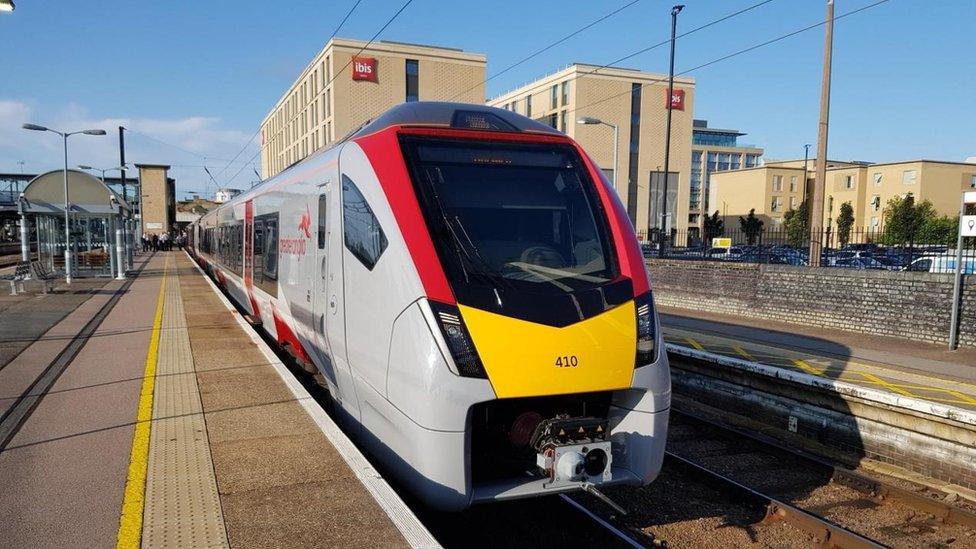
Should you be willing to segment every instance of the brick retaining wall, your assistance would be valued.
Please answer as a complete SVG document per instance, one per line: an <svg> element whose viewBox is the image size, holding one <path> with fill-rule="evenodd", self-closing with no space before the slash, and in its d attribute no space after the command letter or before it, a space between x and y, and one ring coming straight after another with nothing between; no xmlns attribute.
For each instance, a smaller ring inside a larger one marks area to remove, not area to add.
<svg viewBox="0 0 976 549"><path fill-rule="evenodd" d="M939 343L947 343L954 276L947 274L818 268L705 261L650 259L648 264L657 303L664 306L720 313L887 336L900 337ZM976 276L966 276L963 285L963 303L960 320L960 346L976 347Z"/></svg>

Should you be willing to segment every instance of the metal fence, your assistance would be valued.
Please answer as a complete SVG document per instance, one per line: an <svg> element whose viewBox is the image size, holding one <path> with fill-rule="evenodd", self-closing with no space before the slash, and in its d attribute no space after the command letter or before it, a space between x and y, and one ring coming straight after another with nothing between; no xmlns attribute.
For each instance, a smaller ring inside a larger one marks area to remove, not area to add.
<svg viewBox="0 0 976 549"><path fill-rule="evenodd" d="M664 246L663 257L670 259L685 259L809 266L811 242L821 242L821 267L899 271L955 272L956 232L945 231L939 235L911 235L906 240L878 230L851 230L848 234L839 236L832 229L802 231L783 229L763 229L755 231L732 230L726 229L703 239L697 231L674 231ZM661 257L659 234L638 232L645 257ZM964 239L963 262L965 274L976 274L976 239Z"/></svg>

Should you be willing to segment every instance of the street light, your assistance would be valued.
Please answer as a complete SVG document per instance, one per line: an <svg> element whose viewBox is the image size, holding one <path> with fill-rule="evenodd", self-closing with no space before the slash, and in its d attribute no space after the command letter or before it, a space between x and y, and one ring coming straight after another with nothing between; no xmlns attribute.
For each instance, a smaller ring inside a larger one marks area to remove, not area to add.
<svg viewBox="0 0 976 549"><path fill-rule="evenodd" d="M664 174L662 200L659 258L663 258L665 253L665 244L670 235L664 234L667 228L668 206L669 161L672 119L672 103L674 91L674 67L676 32L677 17L685 5L674 5L671 10L670 64L669 69L668 89L666 103L666 130L664 154Z"/></svg>
<svg viewBox="0 0 976 549"><path fill-rule="evenodd" d="M0 0L0 12L13 12L15 9L15 5L13 0Z"/></svg>
<svg viewBox="0 0 976 549"><path fill-rule="evenodd" d="M112 171L121 171L125 169L125 166L118 166L110 168L104 169L99 168L87 165L78 165L78 169L96 171L101 173L101 181L105 184L105 173ZM121 185L125 185L124 181Z"/></svg>
<svg viewBox="0 0 976 549"><path fill-rule="evenodd" d="M605 122L600 119L592 117L581 117L577 119L577 123L581 125L605 125L613 129L614 134L613 153L613 182L614 190L619 193L617 186L618 162L618 154L619 128L617 125Z"/></svg>
<svg viewBox="0 0 976 549"><path fill-rule="evenodd" d="M23 129L35 131L48 131L60 135L63 140L64 168L63 175L64 192L65 228L65 249L64 253L65 263L65 276L67 285L71 283L70 229L69 206L68 183L68 169L67 140L71 135L80 134L101 136L99 135L106 135L106 131L99 129L91 129L73 132L62 132L34 124L26 123L22 125Z"/></svg>

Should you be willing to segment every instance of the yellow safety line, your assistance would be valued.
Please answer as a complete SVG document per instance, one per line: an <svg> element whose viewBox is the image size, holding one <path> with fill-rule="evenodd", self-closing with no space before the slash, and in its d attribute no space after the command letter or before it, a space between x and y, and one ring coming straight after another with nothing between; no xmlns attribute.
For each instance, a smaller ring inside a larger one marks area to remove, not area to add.
<svg viewBox="0 0 976 549"><path fill-rule="evenodd" d="M914 394L882 379L872 374L865 372L859 372L859 374L870 381L879 385L893 392L906 396L915 396Z"/></svg>
<svg viewBox="0 0 976 549"><path fill-rule="evenodd" d="M140 395L122 507L117 538L117 548L139 549L141 540L150 437L153 405L154 385L157 361L169 258L165 263L153 322L153 326L145 363L143 382Z"/></svg>
<svg viewBox="0 0 976 549"><path fill-rule="evenodd" d="M792 363L799 368L811 374L819 376L823 375L824 370L813 366L801 359L791 359Z"/></svg>
<svg viewBox="0 0 976 549"><path fill-rule="evenodd" d="M958 391L952 390L947 391L954 396L970 404L976 404L976 400Z"/></svg>
<svg viewBox="0 0 976 549"><path fill-rule="evenodd" d="M694 339L686 336L685 340L693 347L698 350L703 351L706 349L699 343Z"/></svg>
<svg viewBox="0 0 976 549"><path fill-rule="evenodd" d="M741 347L737 346L733 346L733 350L738 354L744 358L752 362L758 362L751 354Z"/></svg>

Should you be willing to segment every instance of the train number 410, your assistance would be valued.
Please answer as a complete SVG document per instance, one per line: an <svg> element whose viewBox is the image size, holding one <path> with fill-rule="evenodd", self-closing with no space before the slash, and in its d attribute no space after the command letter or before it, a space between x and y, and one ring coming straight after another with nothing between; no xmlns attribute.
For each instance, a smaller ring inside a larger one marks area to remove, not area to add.
<svg viewBox="0 0 976 549"><path fill-rule="evenodd" d="M579 362L576 355L564 355L562 356L558 356L555 361L555 366L560 368L571 367L577 367Z"/></svg>

